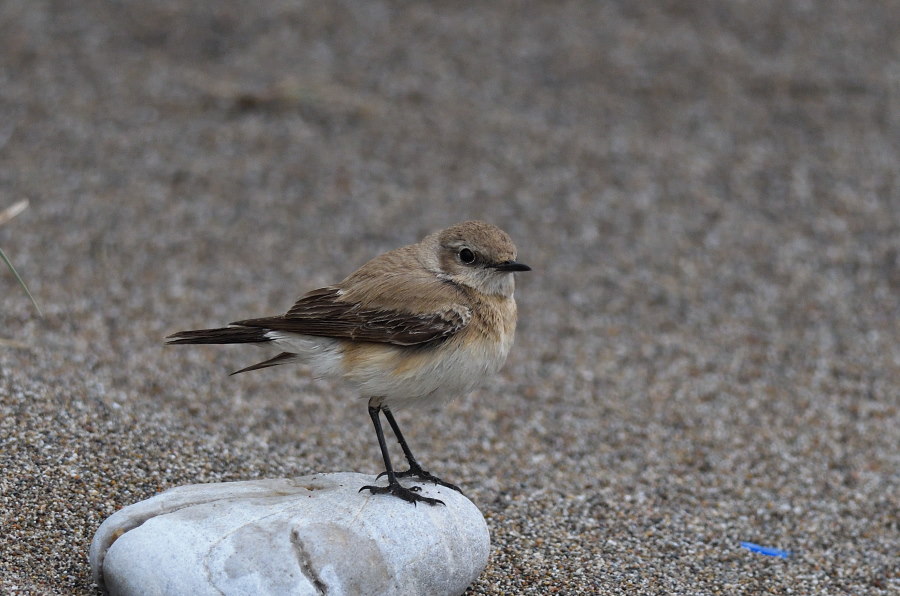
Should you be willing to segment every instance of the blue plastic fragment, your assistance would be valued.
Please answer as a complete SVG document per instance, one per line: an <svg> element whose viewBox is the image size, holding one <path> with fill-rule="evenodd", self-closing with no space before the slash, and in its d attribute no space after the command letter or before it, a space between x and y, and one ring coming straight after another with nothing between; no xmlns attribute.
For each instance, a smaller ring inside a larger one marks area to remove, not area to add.
<svg viewBox="0 0 900 596"><path fill-rule="evenodd" d="M765 555L783 558L787 558L791 555L790 551L769 547L762 546L751 542L741 542L740 545L748 550Z"/></svg>

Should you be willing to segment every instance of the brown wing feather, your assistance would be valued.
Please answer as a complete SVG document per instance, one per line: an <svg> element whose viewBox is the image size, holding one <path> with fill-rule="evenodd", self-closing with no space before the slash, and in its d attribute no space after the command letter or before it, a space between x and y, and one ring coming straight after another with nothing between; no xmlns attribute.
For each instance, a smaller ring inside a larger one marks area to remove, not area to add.
<svg viewBox="0 0 900 596"><path fill-rule="evenodd" d="M236 325L318 336L410 346L445 340L464 327L470 318L467 309L445 308L425 314L417 314L382 308L366 308L360 303L341 300L342 290L337 287L329 287L313 291L305 295L283 316L252 319L232 323Z"/></svg>

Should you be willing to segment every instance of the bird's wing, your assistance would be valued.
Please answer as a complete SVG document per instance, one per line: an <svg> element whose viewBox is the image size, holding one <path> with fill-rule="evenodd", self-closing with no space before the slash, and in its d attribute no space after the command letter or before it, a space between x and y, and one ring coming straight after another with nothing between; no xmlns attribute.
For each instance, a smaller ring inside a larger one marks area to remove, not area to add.
<svg viewBox="0 0 900 596"><path fill-rule="evenodd" d="M412 312L399 308L394 296L379 300L377 295L370 300L363 301L348 299L347 292L335 285L310 292L300 298L285 315L240 321L232 324L248 327L264 328L270 330L367 342L387 343L404 346L411 346L446 340L464 328L471 318L470 308L461 305L437 301L420 300L419 304L427 306L423 312Z"/></svg>

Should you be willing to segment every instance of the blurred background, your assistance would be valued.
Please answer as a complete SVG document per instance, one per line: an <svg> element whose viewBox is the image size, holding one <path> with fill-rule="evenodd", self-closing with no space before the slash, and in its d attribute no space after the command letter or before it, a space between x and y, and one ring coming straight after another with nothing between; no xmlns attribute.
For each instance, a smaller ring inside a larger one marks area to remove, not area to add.
<svg viewBox="0 0 900 596"><path fill-rule="evenodd" d="M441 411L404 411L398 417L416 454L433 472L462 486L487 517L495 546L490 565L470 593L887 593L898 588L900 485L900 8L895 2L386 2L134 2L6 0L0 4L0 209L27 197L30 209L0 228L0 242L46 314L41 320L8 270L0 272L0 592L93 594L85 553L98 524L118 508L181 484L350 470L376 474L381 464L363 401L343 387L286 367L229 378L227 373L252 363L259 354L235 347L163 347L170 332L284 312L302 292L339 280L375 255L467 218L488 220L509 232L533 272L518 276L518 338L502 375ZM743 539L793 551L791 559L771 559L739 548Z"/></svg>

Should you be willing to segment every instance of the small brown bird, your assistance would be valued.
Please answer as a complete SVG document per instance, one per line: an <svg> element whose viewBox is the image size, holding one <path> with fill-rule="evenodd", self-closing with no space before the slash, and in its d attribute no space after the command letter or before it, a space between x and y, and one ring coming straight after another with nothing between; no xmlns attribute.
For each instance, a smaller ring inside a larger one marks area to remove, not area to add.
<svg viewBox="0 0 900 596"><path fill-rule="evenodd" d="M425 471L412 454L390 408L425 402L442 402L471 391L482 379L499 371L512 345L517 318L514 273L531 269L517 260L516 247L504 231L488 223L469 220L430 235L417 244L402 247L376 257L339 283L306 293L285 315L237 321L223 328L177 332L167 338L173 344L267 343L282 351L278 355L232 374L293 362L305 363L316 376L341 378L352 383L368 400L368 409L375 428L389 485L361 487L374 493L389 493L411 503L444 504L439 500L418 495L419 487L404 488L397 479L409 476L461 490ZM379 415L383 412L404 453L410 468L402 473L393 470Z"/></svg>

